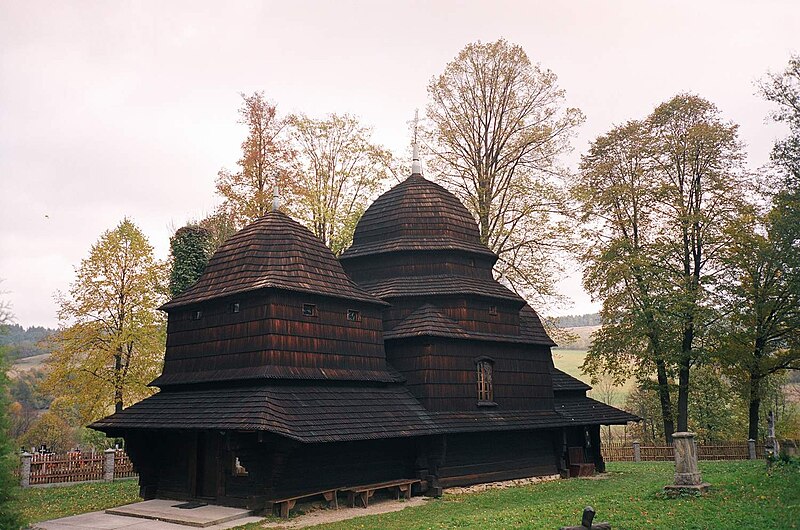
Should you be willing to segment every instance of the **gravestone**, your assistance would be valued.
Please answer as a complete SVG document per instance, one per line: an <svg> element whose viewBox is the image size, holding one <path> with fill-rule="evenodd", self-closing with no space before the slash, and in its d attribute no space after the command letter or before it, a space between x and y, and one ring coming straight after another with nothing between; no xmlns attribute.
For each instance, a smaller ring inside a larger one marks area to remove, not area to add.
<svg viewBox="0 0 800 530"><path fill-rule="evenodd" d="M665 486L665 491L679 493L688 492L696 492L702 494L706 493L711 485L703 481L698 468L697 450L694 438L696 434L687 432L680 432L672 434L675 463L675 469L674 484Z"/></svg>
<svg viewBox="0 0 800 530"><path fill-rule="evenodd" d="M593 523L593 521L596 511L590 506L586 506L584 509L580 526L563 526L558 530L611 530L611 526L609 522Z"/></svg>

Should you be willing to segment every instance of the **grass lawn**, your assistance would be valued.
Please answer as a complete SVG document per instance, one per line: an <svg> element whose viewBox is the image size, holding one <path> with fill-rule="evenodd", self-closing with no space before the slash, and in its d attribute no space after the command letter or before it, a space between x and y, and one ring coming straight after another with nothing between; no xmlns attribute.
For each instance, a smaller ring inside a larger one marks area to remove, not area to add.
<svg viewBox="0 0 800 530"><path fill-rule="evenodd" d="M665 498L661 488L672 480L674 465L668 462L642 463L609 463L607 478L591 479L573 479L474 494L448 495L420 507L383 515L362 517L338 523L313 527L326 530L347 529L421 529L460 528L493 529L519 528L552 530L563 525L578 525L584 505L592 505L598 512L596 521L610 521L614 530L649 529L720 529L724 528L783 529L800 527L800 470L796 467L778 467L768 476L763 462L701 462L700 467L705 480L712 484L712 491L705 497ZM247 529L256 529L258 525L250 525Z"/></svg>
<svg viewBox="0 0 800 530"><path fill-rule="evenodd" d="M363 517L315 528L328 530L345 529L438 529L461 528L490 529L518 528L551 530L560 526L578 524L583 507L591 504L598 512L597 521L610 521L614 530L651 529L716 529L727 528L772 529L800 528L800 467L778 466L768 476L764 461L731 461L725 462L699 462L704 479L712 484L712 491L705 497L666 498L662 493L662 487L671 481L675 466L671 462L608 463L609 473L601 478L564 480L522 487L459 495L448 494L423 506L383 515ZM48 488L30 488L22 491L20 501L27 521L34 522L97 510L138 501L136 480ZM260 527L255 524L240 528L254 530Z"/></svg>
<svg viewBox="0 0 800 530"><path fill-rule="evenodd" d="M19 501L25 520L31 523L100 510L139 501L138 488L138 480L123 480L107 483L100 482L94 483L81 483L73 485L42 488L36 487L23 489L19 493Z"/></svg>

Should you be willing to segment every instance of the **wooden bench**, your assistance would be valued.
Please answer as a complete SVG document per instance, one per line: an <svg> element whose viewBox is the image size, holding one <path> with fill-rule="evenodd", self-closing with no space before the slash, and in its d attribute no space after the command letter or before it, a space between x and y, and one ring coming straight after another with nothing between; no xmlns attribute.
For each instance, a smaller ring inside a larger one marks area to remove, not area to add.
<svg viewBox="0 0 800 530"><path fill-rule="evenodd" d="M319 491L299 494L294 496L272 500L273 512L277 506L278 510L278 515L283 518L288 518L290 510L295 506L297 500L318 495L322 495L323 497L330 507L338 508L337 489L330 489Z"/></svg>
<svg viewBox="0 0 800 530"><path fill-rule="evenodd" d="M375 491L382 489L393 489L395 493L395 498L399 499L402 493L406 499L410 499L411 495L411 489L413 485L421 483L421 479L399 479L385 482L346 488L339 490L348 494L348 506L354 507L358 501L364 508L368 508L369 500L373 495Z"/></svg>
<svg viewBox="0 0 800 530"><path fill-rule="evenodd" d="M584 457L584 447L568 447L570 477L593 476L595 469L594 463L586 463Z"/></svg>

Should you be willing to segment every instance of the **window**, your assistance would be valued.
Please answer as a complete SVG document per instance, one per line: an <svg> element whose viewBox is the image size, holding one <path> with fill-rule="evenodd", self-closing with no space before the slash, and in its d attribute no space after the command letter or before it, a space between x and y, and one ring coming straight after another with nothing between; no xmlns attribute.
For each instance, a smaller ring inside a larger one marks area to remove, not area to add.
<svg viewBox="0 0 800 530"><path fill-rule="evenodd" d="M347 320L350 321L355 322L359 322L361 319L360 315L360 311L348 309L347 312Z"/></svg>
<svg viewBox="0 0 800 530"><path fill-rule="evenodd" d="M302 309L302 315L310 317L317 316L317 310L316 305L312 304L303 304Z"/></svg>
<svg viewBox="0 0 800 530"><path fill-rule="evenodd" d="M492 374L493 364L490 360L484 360L480 360L476 363L477 371L477 382L478 398L479 402L493 402Z"/></svg>
<svg viewBox="0 0 800 530"><path fill-rule="evenodd" d="M196 321L201 319L203 314L201 310L196 310L191 313L191 319Z"/></svg>
<svg viewBox="0 0 800 530"><path fill-rule="evenodd" d="M231 313L239 313L240 311L240 304L239 302L235 302L230 305L230 309Z"/></svg>
<svg viewBox="0 0 800 530"><path fill-rule="evenodd" d="M491 305L490 307L489 305L488 311L489 315L491 315L496 316L498 313L498 309L496 305Z"/></svg>
<svg viewBox="0 0 800 530"><path fill-rule="evenodd" d="M470 257L469 262L470 267L475 267L475 259Z"/></svg>

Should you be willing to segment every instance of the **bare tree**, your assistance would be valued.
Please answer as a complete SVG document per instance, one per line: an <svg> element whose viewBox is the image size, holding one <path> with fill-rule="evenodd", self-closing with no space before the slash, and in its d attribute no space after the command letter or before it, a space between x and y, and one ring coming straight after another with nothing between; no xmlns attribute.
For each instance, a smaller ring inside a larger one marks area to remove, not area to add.
<svg viewBox="0 0 800 530"><path fill-rule="evenodd" d="M240 94L243 100L242 106L239 110L240 118L239 122L247 127L248 134L241 146L243 154L237 163L239 169L234 172L224 169L219 171L216 183L217 192L226 201L220 208L223 218L232 215L239 228L265 214L271 209L274 186L279 186L284 194L290 190L291 176L289 170L293 154L285 137L286 120L278 118L276 105L266 100L262 92L256 92L251 95Z"/></svg>
<svg viewBox="0 0 800 530"><path fill-rule="evenodd" d="M557 222L562 203L562 193L554 178L559 172L556 164L558 157L569 149L569 140L574 128L584 120L580 110L564 107L564 91L558 87L556 75L531 62L524 50L501 39L492 43L477 42L467 45L428 86L427 116L431 126L426 145L433 155L430 163L441 181L459 196L477 219L482 241L500 256L495 273L524 294L538 298L540 305L555 298L554 284L558 275L560 261L552 257L564 239L565 227Z"/></svg>

